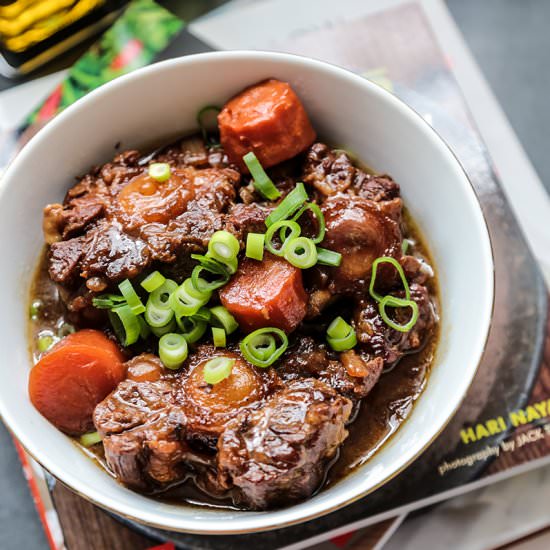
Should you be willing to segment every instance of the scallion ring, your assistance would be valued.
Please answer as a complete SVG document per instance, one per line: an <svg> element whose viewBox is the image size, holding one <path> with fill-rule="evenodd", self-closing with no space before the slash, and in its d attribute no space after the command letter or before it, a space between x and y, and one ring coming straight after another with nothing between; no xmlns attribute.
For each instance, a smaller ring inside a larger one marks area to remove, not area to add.
<svg viewBox="0 0 550 550"><path fill-rule="evenodd" d="M162 286L167 279L158 271L154 271L147 276L141 283L141 285L146 291L150 293Z"/></svg>
<svg viewBox="0 0 550 550"><path fill-rule="evenodd" d="M121 344L126 347L136 343L140 336L141 326L138 318L127 304L126 304L110 309L108 313L111 324L118 339Z"/></svg>
<svg viewBox="0 0 550 550"><path fill-rule="evenodd" d="M256 156L252 151L243 156L243 160L247 167L253 179L254 188L265 198L272 200L278 199L281 195L280 191L276 188L272 181L266 173Z"/></svg>
<svg viewBox="0 0 550 550"><path fill-rule="evenodd" d="M326 226L324 216L319 206L316 203L308 202L292 217L292 221L298 221L304 213L308 210L312 212L316 220L318 228L317 236L311 239L316 245L322 242L325 236L326 230Z"/></svg>
<svg viewBox="0 0 550 550"><path fill-rule="evenodd" d="M159 307L150 297L146 305L145 315L144 313L145 320L148 325L153 328L158 328L166 326L172 319L174 315L173 309L169 307Z"/></svg>
<svg viewBox="0 0 550 550"><path fill-rule="evenodd" d="M408 283L403 269L397 260L391 257L384 256L375 259L372 265L370 285L369 286L369 292L373 299L374 299L379 303L384 297L377 293L374 288L375 286L377 271L379 265L383 263L389 263L395 268L399 275L403 284L406 300L410 300L410 292Z"/></svg>
<svg viewBox="0 0 550 550"><path fill-rule="evenodd" d="M170 279L166 279L163 284L150 293L148 301L152 302L156 307L161 308L169 308L169 298L172 293L178 286L176 282Z"/></svg>
<svg viewBox="0 0 550 550"><path fill-rule="evenodd" d="M221 306L216 306L210 309L211 315L211 322L214 326L219 328L223 328L227 334L231 334L240 327L232 314L223 306L219 305Z"/></svg>
<svg viewBox="0 0 550 550"><path fill-rule="evenodd" d="M215 273L209 270L201 264L193 268L192 277L193 286L201 291L212 291L225 285L229 280L230 274L226 271ZM210 277L210 279L206 279L206 275ZM205 276L201 277L204 271Z"/></svg>
<svg viewBox="0 0 550 550"><path fill-rule="evenodd" d="M203 371L203 377L205 382L212 385L219 383L230 376L236 359L222 356L211 358L204 366Z"/></svg>
<svg viewBox="0 0 550 550"><path fill-rule="evenodd" d="M171 169L169 163L151 163L148 168L148 175L155 180L159 182L165 182L170 178L171 174Z"/></svg>
<svg viewBox="0 0 550 550"><path fill-rule="evenodd" d="M53 334L49 333L42 333L38 336L37 343L38 350L41 354L47 351L55 344L57 340Z"/></svg>
<svg viewBox="0 0 550 550"><path fill-rule="evenodd" d="M340 266L342 261L342 255L338 252L330 250L317 246L317 263L323 265L329 266L336 267Z"/></svg>
<svg viewBox="0 0 550 550"><path fill-rule="evenodd" d="M188 347L187 340L181 334L171 333L167 333L160 338L159 343L159 356L163 364L166 368L174 370L180 368L187 357L188 353Z"/></svg>
<svg viewBox="0 0 550 550"><path fill-rule="evenodd" d="M139 296L136 292L130 280L124 279L118 286L121 293L125 299L127 304L135 315L139 315L145 311L145 307L142 302Z"/></svg>
<svg viewBox="0 0 550 550"><path fill-rule="evenodd" d="M280 329L273 327L266 327L255 331L247 335L240 343L240 350L247 361L256 366L264 368L273 364L284 352L288 346L288 339L285 333ZM271 335L273 339L277 338L280 342L279 346L272 351L271 339L266 337ZM270 355L267 355L266 349L270 351Z"/></svg>
<svg viewBox="0 0 550 550"><path fill-rule="evenodd" d="M177 327L177 324L174 316L169 323L163 326L159 327L150 327L152 333L158 338L159 338L168 333L171 333L175 331Z"/></svg>
<svg viewBox="0 0 550 550"><path fill-rule="evenodd" d="M237 256L240 250L239 242L235 236L229 232L224 230L214 232L208 243L208 253L214 258L223 263Z"/></svg>
<svg viewBox="0 0 550 550"><path fill-rule="evenodd" d="M215 347L225 347L226 345L226 333L224 329L222 328L216 327L212 327L211 329L212 333L213 343Z"/></svg>
<svg viewBox="0 0 550 550"><path fill-rule="evenodd" d="M356 333L352 326L347 323L342 317L338 316L330 323L327 329L327 341L334 351L345 351L353 348L357 343L357 338Z"/></svg>
<svg viewBox="0 0 550 550"><path fill-rule="evenodd" d="M175 312L177 316L192 316L204 305L208 302L211 296L211 292L207 291L197 290L194 286L192 281L189 277L176 289L172 293L169 300L170 307Z"/></svg>
<svg viewBox="0 0 550 550"><path fill-rule="evenodd" d="M288 219L300 209L304 203L309 199L303 183L298 182L296 186L278 205L269 215L266 219L266 226L269 227L279 221Z"/></svg>
<svg viewBox="0 0 550 550"><path fill-rule="evenodd" d="M138 318L140 325L140 337L144 340L148 338L151 333L151 328L142 316L139 316Z"/></svg>
<svg viewBox="0 0 550 550"><path fill-rule="evenodd" d="M93 306L99 309L111 309L118 306L123 305L126 301L124 297L119 295L111 294L104 294L93 298L92 301Z"/></svg>
<svg viewBox="0 0 550 550"><path fill-rule="evenodd" d="M265 239L265 234L253 233L248 233L247 237L246 246L246 251L245 253L247 257L260 261L263 259Z"/></svg>
<svg viewBox="0 0 550 550"><path fill-rule="evenodd" d="M203 320L199 319L195 317L187 317L183 316L181 317L176 317L176 321L178 326L182 332L182 334L189 344L195 343L197 341L203 336L206 331L207 327L207 322Z"/></svg>
<svg viewBox="0 0 550 550"><path fill-rule="evenodd" d="M379 311L382 318L387 325L400 332L409 332L417 322L419 314L418 306L416 302L410 299L405 300L391 295L386 295L379 303ZM403 325L396 323L386 314L386 307L391 307L396 308L407 307L411 308L411 317L407 323Z"/></svg>
<svg viewBox="0 0 550 550"><path fill-rule="evenodd" d="M291 264L301 269L306 269L314 266L317 262L317 252L316 247L313 241L306 237L298 237L284 242L284 258Z"/></svg>
<svg viewBox="0 0 550 550"><path fill-rule="evenodd" d="M207 322L210 322L211 318L211 314L210 310L206 307L201 307L193 316L193 318Z"/></svg>
<svg viewBox="0 0 550 550"><path fill-rule="evenodd" d="M301 228L296 222L289 220L281 220L271 225L268 229L265 236L265 246L268 251L277 256L283 256L285 251L285 247L288 242L300 236ZM283 234L284 239L282 240L280 248L276 248L273 242L273 239L277 232L283 228L291 230L289 234Z"/></svg>

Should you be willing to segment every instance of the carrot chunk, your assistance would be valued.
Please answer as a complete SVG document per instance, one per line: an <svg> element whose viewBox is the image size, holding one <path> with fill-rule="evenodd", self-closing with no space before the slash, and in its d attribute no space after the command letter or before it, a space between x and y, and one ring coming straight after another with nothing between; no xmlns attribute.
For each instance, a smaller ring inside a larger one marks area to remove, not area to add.
<svg viewBox="0 0 550 550"><path fill-rule="evenodd" d="M125 377L124 358L117 345L100 332L92 330L82 330L66 337L49 352L41 358L31 371L29 379L29 393L31 401L38 411L60 430L70 435L78 435L93 429L92 415L95 406L107 396Z"/></svg>
<svg viewBox="0 0 550 550"><path fill-rule="evenodd" d="M249 87L228 101L218 116L221 143L230 160L246 171L242 158L246 153L253 151L264 168L272 166L295 156L306 149L315 140L316 135L305 110L299 99L288 83L273 79L270 79Z"/></svg>
<svg viewBox="0 0 550 550"><path fill-rule="evenodd" d="M233 315L243 329L250 331L264 327L276 327L290 333L302 320L306 313L307 296L303 286L301 270L293 266L284 260L270 254L266 254L263 261L259 262L246 258L240 264L237 272L231 280L220 292L220 298L223 304Z"/></svg>

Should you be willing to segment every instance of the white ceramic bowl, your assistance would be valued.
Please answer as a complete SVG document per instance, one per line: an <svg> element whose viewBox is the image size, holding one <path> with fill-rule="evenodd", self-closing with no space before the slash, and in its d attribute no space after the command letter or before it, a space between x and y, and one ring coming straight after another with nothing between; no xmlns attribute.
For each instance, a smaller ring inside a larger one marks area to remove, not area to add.
<svg viewBox="0 0 550 550"><path fill-rule="evenodd" d="M306 58L281 54L252 52L227 52L190 56L156 64L111 82L78 101L38 133L17 157L3 178L0 199L0 288L4 288L0 320L1 378L0 411L4 420L25 447L47 470L81 495L103 507L138 521L167 529L205 533L242 533L279 527L317 517L369 493L402 470L438 435L462 400L481 359L491 321L493 298L493 269L491 248L485 222L473 190L456 159L438 136L417 114L379 86L342 69ZM76 175L85 173L91 165L109 161L118 142L124 149L173 138L195 127L195 114L205 104L221 104L245 86L272 76L290 82L304 103L319 134L350 149L375 170L389 173L401 184L404 201L429 242L439 277L442 301L442 334L432 374L409 419L370 461L330 489L290 508L261 513L205 509L158 502L124 488L86 457L75 445L37 412L28 399L27 382L30 365L27 337L27 299L30 280L43 244L41 228L42 206L61 199Z"/></svg>

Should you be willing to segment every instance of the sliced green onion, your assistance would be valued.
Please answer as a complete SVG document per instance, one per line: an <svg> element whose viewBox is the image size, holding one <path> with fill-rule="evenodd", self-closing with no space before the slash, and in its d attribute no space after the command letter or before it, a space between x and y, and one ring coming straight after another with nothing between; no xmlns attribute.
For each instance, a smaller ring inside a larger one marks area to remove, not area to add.
<svg viewBox="0 0 550 550"><path fill-rule="evenodd" d="M252 151L243 156L243 159L253 179L254 188L265 198L272 200L279 198L281 194L264 170L256 156Z"/></svg>
<svg viewBox="0 0 550 550"><path fill-rule="evenodd" d="M43 353L49 350L56 342L55 336L43 334L45 335L40 335L37 342L38 346L37 345L39 353Z"/></svg>
<svg viewBox="0 0 550 550"><path fill-rule="evenodd" d="M250 233L247 235L246 248L246 256L253 259L261 261L263 259L265 238L265 234L254 233Z"/></svg>
<svg viewBox="0 0 550 550"><path fill-rule="evenodd" d="M166 279L163 284L150 293L148 301L152 302L157 308L170 308L169 302L170 296L179 285L174 281L170 279Z"/></svg>
<svg viewBox="0 0 550 550"><path fill-rule="evenodd" d="M174 333L167 333L160 338L159 343L159 356L162 362L165 367L173 370L180 368L187 357L188 353L188 345L186 340L182 335Z"/></svg>
<svg viewBox="0 0 550 550"><path fill-rule="evenodd" d="M308 202L293 216L292 220L297 222L302 215L303 215L306 210L310 210L314 215L316 219L318 227L318 232L316 237L312 238L312 240L316 245L323 241L326 231L326 226L324 216L320 208L316 203Z"/></svg>
<svg viewBox="0 0 550 550"><path fill-rule="evenodd" d="M159 182L163 182L168 180L171 175L171 169L169 163L151 163L148 168L148 172L149 176Z"/></svg>
<svg viewBox="0 0 550 550"><path fill-rule="evenodd" d="M150 297L146 305L146 309L144 317L146 322L149 326L153 328L157 328L165 326L171 321L174 315L174 311L169 307L159 307Z"/></svg>
<svg viewBox="0 0 550 550"><path fill-rule="evenodd" d="M167 279L158 271L154 271L147 276L141 283L141 285L146 291L150 293L162 286Z"/></svg>
<svg viewBox="0 0 550 550"><path fill-rule="evenodd" d="M199 319L195 317L183 317L176 317L176 321L178 326L182 332L182 334L189 344L195 343L197 341L203 336L206 331L207 327L207 322L203 320Z"/></svg>
<svg viewBox="0 0 550 550"><path fill-rule="evenodd" d="M305 236L287 240L284 246L284 258L293 265L301 269L306 269L314 266L317 262L317 252L316 247L313 241Z"/></svg>
<svg viewBox="0 0 550 550"><path fill-rule="evenodd" d="M225 347L226 345L226 333L224 329L216 327L212 327L212 332L213 342L215 347Z"/></svg>
<svg viewBox="0 0 550 550"><path fill-rule="evenodd" d="M353 348L357 343L356 333L352 326L347 323L343 318L339 316L332 321L327 329L327 341L334 351L345 351Z"/></svg>
<svg viewBox="0 0 550 550"><path fill-rule="evenodd" d="M166 334L174 332L177 328L177 324L175 318L173 317L168 324L160 327L150 327L152 333L158 338L162 337Z"/></svg>
<svg viewBox="0 0 550 550"><path fill-rule="evenodd" d="M209 322L211 318L211 314L210 310L206 307L201 307L192 317L198 320L202 320L206 322Z"/></svg>
<svg viewBox="0 0 550 550"><path fill-rule="evenodd" d="M30 318L33 320L37 319L44 305L42 300L38 299L37 300L33 300L33 301L30 306L29 311Z"/></svg>
<svg viewBox="0 0 550 550"><path fill-rule="evenodd" d="M230 376L232 372L232 369L235 363L235 359L233 358L218 356L211 359L206 363L203 369L203 373L204 381L209 384L214 385L222 381Z"/></svg>
<svg viewBox="0 0 550 550"><path fill-rule="evenodd" d="M317 263L323 265L337 267L341 265L342 257L340 253L317 246Z"/></svg>
<svg viewBox="0 0 550 550"><path fill-rule="evenodd" d="M209 105L202 108L197 114L197 122L201 132L203 139L205 143L214 143L208 136L209 126L208 122L204 120L208 113L215 113L216 116L222 110L218 107L213 105ZM215 119L215 123L210 126L217 126L217 119Z"/></svg>
<svg viewBox="0 0 550 550"><path fill-rule="evenodd" d="M171 295L169 301L170 306L177 316L191 316L197 313L200 308L208 302L211 296L211 292L197 290L194 286L191 278L187 278Z"/></svg>
<svg viewBox="0 0 550 550"><path fill-rule="evenodd" d="M266 220L266 226L269 227L275 223L289 218L309 199L303 183L298 182L296 186L280 203L269 215Z"/></svg>
<svg viewBox="0 0 550 550"><path fill-rule="evenodd" d="M148 338L148 337L151 333L151 328L142 316L139 316L138 319L139 319L140 327L140 337L144 340Z"/></svg>
<svg viewBox="0 0 550 550"><path fill-rule="evenodd" d="M211 315L211 322L214 326L219 328L223 328L227 334L231 334L240 327L232 314L223 306L216 306L210 309Z"/></svg>
<svg viewBox="0 0 550 550"><path fill-rule="evenodd" d="M224 263L226 260L231 259L237 256L240 250L239 242L235 236L229 232L224 230L214 232L208 243L208 253L214 258Z"/></svg>
<svg viewBox="0 0 550 550"><path fill-rule="evenodd" d="M134 315L139 315L145 311L145 307L137 293L136 293L130 280L126 279L118 285L118 287L122 294L131 310Z"/></svg>
<svg viewBox="0 0 550 550"><path fill-rule="evenodd" d="M96 308L101 309L111 309L118 306L123 305L126 301L124 297L119 295L111 294L104 294L93 298L92 303Z"/></svg>
<svg viewBox="0 0 550 550"><path fill-rule="evenodd" d="M229 281L230 275L225 268L223 271L216 273L210 270L203 265L197 265L193 270L191 278L194 288L202 292L212 291L225 285ZM212 279L208 280L200 275L204 272L208 273L211 278ZM216 275L216 277L212 277L212 275Z"/></svg>
<svg viewBox="0 0 550 550"><path fill-rule="evenodd" d="M288 339L285 333L280 329L273 327L266 327L255 331L247 335L240 343L240 348L243 355L247 361L256 366L264 368L273 364L284 352L288 346ZM280 345L273 350L272 342L277 336L280 341Z"/></svg>
<svg viewBox="0 0 550 550"><path fill-rule="evenodd" d="M111 324L118 339L121 344L126 347L136 343L140 336L141 326L138 318L127 304L126 304L110 309L108 313Z"/></svg>
<svg viewBox="0 0 550 550"><path fill-rule="evenodd" d="M389 263L396 269L402 281L405 292L406 300L410 300L410 292L408 283L402 267L395 258L383 256L375 259L372 265L371 280L370 279L369 292L370 294L378 303L384 298L374 290L378 266L382 263Z"/></svg>
<svg viewBox="0 0 550 550"><path fill-rule="evenodd" d="M300 226L296 222L289 220L281 220L271 225L268 229L265 235L265 246L268 251L275 255L280 256L284 256L285 247L289 241L298 237L299 237L301 230ZM281 229L281 240L282 242L280 248L276 248L273 242L274 235ZM290 234L286 234L286 229L290 229Z"/></svg>
<svg viewBox="0 0 550 550"><path fill-rule="evenodd" d="M379 311L382 318L387 325L400 332L409 332L416 323L419 315L419 311L417 303L409 298L405 300L391 295L387 295L379 302ZM385 310L386 307L392 307L396 308L401 307L410 307L412 312L410 319L406 324L402 325L394 322L387 314Z"/></svg>
<svg viewBox="0 0 550 550"><path fill-rule="evenodd" d="M85 447L90 447L99 443L101 443L102 439L98 431L93 432L85 433L79 439L80 444Z"/></svg>
<svg viewBox="0 0 550 550"><path fill-rule="evenodd" d="M409 239L403 239L401 247L402 254L406 254L409 247L411 243Z"/></svg>

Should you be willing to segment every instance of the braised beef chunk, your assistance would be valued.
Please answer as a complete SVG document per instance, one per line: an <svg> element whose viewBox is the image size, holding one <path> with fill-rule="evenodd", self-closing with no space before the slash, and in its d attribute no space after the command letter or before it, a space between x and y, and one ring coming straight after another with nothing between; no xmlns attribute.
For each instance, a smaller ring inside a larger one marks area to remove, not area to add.
<svg viewBox="0 0 550 550"><path fill-rule="evenodd" d="M358 197L343 195L335 195L328 198L322 205L327 230L323 246L342 254L342 261L339 267L330 269L330 279L329 288L336 293L346 293L352 290L364 288L370 279L371 267L375 259L381 256L389 256L398 258L401 254L401 238L400 223L401 200L396 198L383 204ZM396 276L393 268L388 269L382 265L377 276L377 281Z"/></svg>
<svg viewBox="0 0 550 550"><path fill-rule="evenodd" d="M400 186L388 175L377 175L369 174L360 168L355 166L347 153L343 151L330 149L326 144L316 143L307 152L304 167L303 181L313 186L323 195L328 197L341 192L347 192L369 200L378 201L385 201L400 197Z"/></svg>
<svg viewBox="0 0 550 550"><path fill-rule="evenodd" d="M249 414L245 413L233 421L219 439L217 464L220 482L228 488L235 486L239 491L238 501L251 509L264 509L291 503L311 495L321 484L326 463L336 455L338 448L347 436L345 425L351 413L351 402L324 383L313 379L291 381L282 391L274 394L262 408Z"/></svg>

